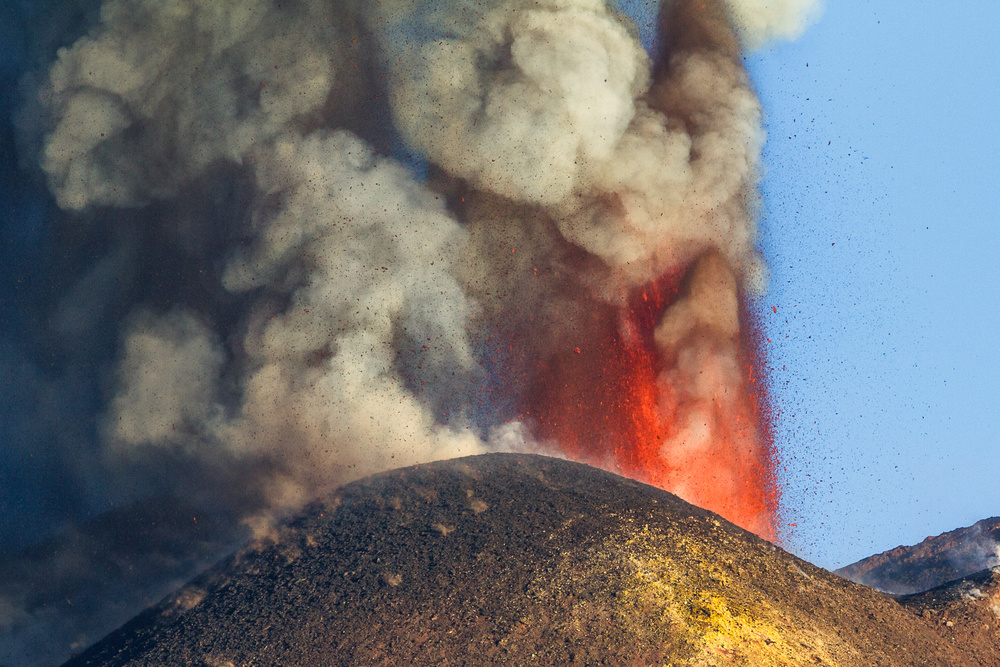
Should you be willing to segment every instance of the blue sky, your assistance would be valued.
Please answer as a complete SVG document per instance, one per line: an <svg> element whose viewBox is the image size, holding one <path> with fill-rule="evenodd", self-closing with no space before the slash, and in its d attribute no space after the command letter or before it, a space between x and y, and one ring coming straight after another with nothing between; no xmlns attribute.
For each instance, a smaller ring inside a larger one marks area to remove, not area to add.
<svg viewBox="0 0 1000 667"><path fill-rule="evenodd" d="M1000 324L1000 272L998 268L1000 192L1000 66L995 49L1000 3L828 2L820 21L795 43L768 46L746 59L765 107L768 142L765 152L763 247L773 271L767 302L779 311L767 315L774 385L781 410L777 430L785 470L787 523L794 523L788 547L818 565L833 567L1000 513L1000 459L998 455L1000 362L995 335Z"/></svg>

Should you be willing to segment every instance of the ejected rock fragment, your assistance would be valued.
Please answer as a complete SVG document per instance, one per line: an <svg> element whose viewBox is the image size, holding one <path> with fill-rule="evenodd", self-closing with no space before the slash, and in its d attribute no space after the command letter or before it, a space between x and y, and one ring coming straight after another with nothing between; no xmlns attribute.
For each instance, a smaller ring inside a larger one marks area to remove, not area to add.
<svg viewBox="0 0 1000 667"><path fill-rule="evenodd" d="M446 664L571 665L955 665L996 664L972 658L916 614L876 591L836 577L667 492L576 463L530 455L494 454L401 469L356 482L315 503L282 527L273 541L250 545L66 664L71 665L442 665ZM469 505L473 497L488 505L483 512Z"/></svg>

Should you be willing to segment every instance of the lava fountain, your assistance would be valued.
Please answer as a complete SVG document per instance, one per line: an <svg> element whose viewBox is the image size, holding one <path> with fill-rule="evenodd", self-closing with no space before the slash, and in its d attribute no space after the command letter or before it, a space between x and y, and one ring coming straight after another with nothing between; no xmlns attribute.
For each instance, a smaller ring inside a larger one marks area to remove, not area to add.
<svg viewBox="0 0 1000 667"><path fill-rule="evenodd" d="M660 52L644 102L663 119L668 136L686 139L679 149L687 163L678 182L669 150L658 153L664 163L647 165L649 173L633 173L635 180L620 180L609 194L591 205L642 240L648 250L636 261L618 262L596 244L589 249L614 268L599 284L616 286L619 295L583 306L580 345L566 345L536 360L537 374L528 393L523 415L541 440L554 443L565 454L669 490L771 540L777 538L778 491L762 343L753 310L762 268L753 249L760 111L740 62L741 47L724 3L682 1L664 4L659 19ZM651 234L642 217L654 219L663 226ZM674 198L662 193L678 186L682 194Z"/></svg>

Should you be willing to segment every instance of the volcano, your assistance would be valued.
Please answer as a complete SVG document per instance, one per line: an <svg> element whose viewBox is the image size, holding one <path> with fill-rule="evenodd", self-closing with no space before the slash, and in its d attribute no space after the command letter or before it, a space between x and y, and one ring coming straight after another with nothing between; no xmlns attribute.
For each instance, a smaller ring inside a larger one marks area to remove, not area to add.
<svg viewBox="0 0 1000 667"><path fill-rule="evenodd" d="M490 454L403 468L346 485L328 497L318 499L268 536L241 550L70 661L66 665L446 665L450 664L895 665L999 665L995 619L973 628L980 649L974 652L945 632L955 628L929 609L930 601L903 604L871 588L850 582L801 560L712 513L689 504L670 493L586 465L534 455Z"/></svg>

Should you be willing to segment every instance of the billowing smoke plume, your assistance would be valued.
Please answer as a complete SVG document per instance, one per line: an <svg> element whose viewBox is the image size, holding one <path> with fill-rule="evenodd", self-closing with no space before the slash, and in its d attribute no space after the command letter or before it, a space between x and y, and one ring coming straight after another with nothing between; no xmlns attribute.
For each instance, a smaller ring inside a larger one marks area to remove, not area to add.
<svg viewBox="0 0 1000 667"><path fill-rule="evenodd" d="M404 138L450 175L464 180L474 189L540 208L554 223L565 240L603 260L607 270L605 291L641 283L711 248L721 251L743 276L760 286L763 271L754 249L755 231L750 210L761 137L759 104L737 59L739 51L720 8L715 7L717 26L704 14L713 10L678 7L666 17L671 62L650 88L650 61L624 23L601 2L495 2L474 22L467 20L472 8L463 3L433 3L419 32L425 40L390 38L398 32L390 22L385 29L393 108ZM400 13L398 20L412 22L415 18Z"/></svg>
<svg viewBox="0 0 1000 667"><path fill-rule="evenodd" d="M595 462L661 485L770 535L772 502L753 497L768 451L759 434L749 385L742 302L765 288L767 272L755 247L761 109L740 62L741 47L797 34L815 12L815 1L675 0L662 6L655 63L641 46L633 22L600 0L453 1L105 0L94 28L59 53L35 88L24 113L27 142L37 142L41 170L62 214L65 239L86 238L93 248L65 264L66 295L53 306L52 322L64 340L116 340L99 421L99 448L79 464L79 476L105 480L125 498L160 492L257 527L335 484L393 466L505 448L539 448ZM589 424L558 420L580 393L605 398ZM0 615L24 619L0 596ZM650 310L635 315L639 293ZM638 455L630 436L653 453Z"/></svg>
<svg viewBox="0 0 1000 667"><path fill-rule="evenodd" d="M359 64L368 69L349 13L317 3L106 2L99 30L60 54L43 94L56 122L45 144L43 164L58 202L65 208L134 207L184 196L194 183L218 177L214 172L231 164L247 181L248 199L239 241L227 249L214 285L161 313L153 306L134 315L123 333L116 389L106 417L107 450L117 457L143 457L145 448L168 448L224 466L228 460L266 462L270 470L259 478L265 507L293 507L320 486L398 465L483 451L461 410L446 420L436 417L465 386L476 364L465 332L474 309L449 271L464 242L463 231L438 198L421 186L401 164L376 155L371 145L332 123L342 97L368 95L366 80L352 72ZM220 292L243 296L239 320L222 324L204 303ZM217 221L194 210L183 225L210 229Z"/></svg>

